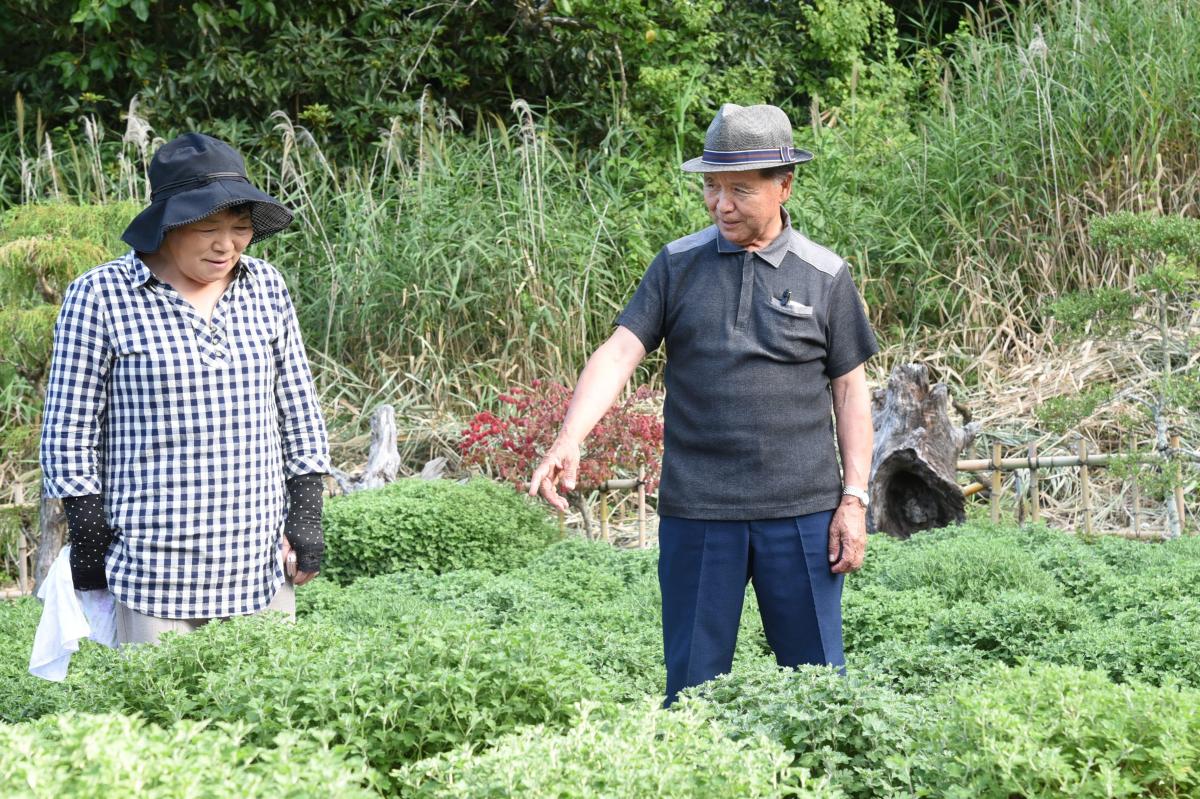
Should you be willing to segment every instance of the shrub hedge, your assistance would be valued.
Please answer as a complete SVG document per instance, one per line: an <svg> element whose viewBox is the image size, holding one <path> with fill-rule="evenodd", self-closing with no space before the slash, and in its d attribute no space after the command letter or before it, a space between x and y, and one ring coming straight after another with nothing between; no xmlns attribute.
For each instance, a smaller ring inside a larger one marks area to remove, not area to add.
<svg viewBox="0 0 1200 799"><path fill-rule="evenodd" d="M376 631L346 631L317 618L291 624L271 619L246 618L208 625L186 636L169 636L158 646L136 648L122 654L110 653L91 669L90 678L74 685L74 706L137 714L165 726L184 719L250 723L249 743L267 747L281 731L327 729L332 741L365 758L383 777L399 765L464 744L478 744L528 724L563 726L576 718L575 704L585 698L607 700L609 691L576 657L530 628L487 629L460 615L410 603L394 617L392 628Z"/></svg>
<svg viewBox="0 0 1200 799"><path fill-rule="evenodd" d="M559 536L545 511L508 487L480 478L463 485L450 480L400 480L382 488L333 498L326 504L324 517L327 548L322 573L343 585L359 577L408 570L427 570L439 573L460 569L481 568L502 572L525 564L533 554Z"/></svg>
<svg viewBox="0 0 1200 799"><path fill-rule="evenodd" d="M164 730L133 716L67 714L14 726L0 725L0 794L9 799L108 799L122 795L144 799L279 799L365 799L375 797L370 770L362 761L323 741L324 736L283 733L268 746L247 746L251 734L247 724L212 725L207 722L183 722Z"/></svg>
<svg viewBox="0 0 1200 799"><path fill-rule="evenodd" d="M86 644L63 685L40 682L24 674L38 609L34 601L0 604L0 718L11 723L81 709L138 714L169 732L180 722L247 723L246 748L277 748L278 735L327 729L325 742L368 764L378 789L424 796L552 795L657 796L662 774L699 796L728 789L771 797L794 789L824 796L1195 796L1200 680L1194 645L1200 637L1200 605L1191 590L1200 547L1188 540L1158 545L1120 541L1087 542L1044 530L968 525L903 541L873 540L866 569L849 579L846 605L847 677L822 669L778 670L765 649L752 600L747 606L733 674L690 692L681 711L662 714L643 708L664 690L654 552L616 552L604 544L568 540L529 554L526 564L500 575L484 569L412 571L361 579L348 587L322 580L299 591L300 620L292 626L265 619L239 619L121 655ZM1042 574L1021 591L1012 584L1033 572ZM1116 574L1144 591L1123 591Z"/></svg>
<svg viewBox="0 0 1200 799"><path fill-rule="evenodd" d="M1018 669L994 668L976 684L962 686L955 690L925 737L930 751L940 754L922 770L922 780L932 794L954 799L1006 799L1013 796L1068 796L1082 799L1122 797L1200 797L1200 691L1170 687L1113 684L1100 673L1040 664Z"/></svg>
<svg viewBox="0 0 1200 799"><path fill-rule="evenodd" d="M640 704L613 719L586 713L576 726L558 735L537 726L505 738L483 754L463 749L434 760L418 763L403 772L403 782L413 796L441 799L498 799L515 796L584 799L600 796L613 799L721 797L799 797L803 799L838 796L788 766L791 759L781 746L756 736L736 741L730 739L701 712L691 708L666 713L652 705Z"/></svg>

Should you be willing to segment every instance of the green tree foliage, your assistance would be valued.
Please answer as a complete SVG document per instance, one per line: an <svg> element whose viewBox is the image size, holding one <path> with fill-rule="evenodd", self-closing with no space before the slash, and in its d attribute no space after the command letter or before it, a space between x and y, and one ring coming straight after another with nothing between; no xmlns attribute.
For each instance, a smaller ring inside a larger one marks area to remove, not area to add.
<svg viewBox="0 0 1200 799"><path fill-rule="evenodd" d="M659 131L664 114L689 113L689 129L720 100L760 100L774 96L804 110L811 95L827 91L831 80L846 79L853 65L889 54L896 41L892 13L883 0L773 4L756 0L681 2L562 0L456 2L432 5L411 0L360 0L284 5L268 0L209 0L192 3L161 0L17 0L0 25L2 39L19 44L0 54L0 95L20 91L55 124L85 111L113 119L130 98L141 95L153 117L172 120L172 126L214 128L238 142L248 129L263 128L272 112L283 109L321 134L352 141L371 136L390 117L414 118L422 112L426 91L460 117L506 114L514 97L557 107L562 121L587 140L603 139L609 120L625 113L644 122L647 133ZM680 108L677 96L681 84L692 84L699 109Z"/></svg>
<svg viewBox="0 0 1200 799"><path fill-rule="evenodd" d="M520 566L558 535L544 510L511 489L480 478L463 485L447 480L423 480L416 478L398 481L380 489L363 491L331 499L325 506L324 527L328 546L322 574L343 584L362 576L406 570L428 570L440 573L458 569L481 568L502 571Z"/></svg>
<svg viewBox="0 0 1200 799"><path fill-rule="evenodd" d="M1105 287L1063 294L1048 305L1051 313L1059 323L1062 338L1090 337L1108 340L1135 353L1140 371L1127 379L1128 385L1115 392L1111 386L1092 386L1077 397L1060 400L1039 410L1040 417L1054 426L1065 427L1092 413L1100 403L1122 400L1137 405L1143 413L1144 425L1160 456L1176 463L1185 460L1170 448L1170 434L1187 428L1190 440L1200 436L1195 420L1200 410L1200 368L1191 359L1197 344L1189 335L1188 323L1200 301L1200 221L1175 215L1119 213L1095 219L1091 227L1091 237L1099 246L1114 252L1130 263L1130 275L1125 287ZM1179 482L1174 468L1136 471L1153 495L1166 496L1167 525L1170 536L1178 536L1182 530L1171 491ZM1134 462L1117 463L1116 472L1122 475L1134 474Z"/></svg>
<svg viewBox="0 0 1200 799"><path fill-rule="evenodd" d="M66 284L85 271L113 257L119 233L135 210L129 203L94 206L75 206L64 204L28 205L11 208L0 217L0 452L4 461L32 460L36 448L45 380L49 372L53 326Z"/></svg>

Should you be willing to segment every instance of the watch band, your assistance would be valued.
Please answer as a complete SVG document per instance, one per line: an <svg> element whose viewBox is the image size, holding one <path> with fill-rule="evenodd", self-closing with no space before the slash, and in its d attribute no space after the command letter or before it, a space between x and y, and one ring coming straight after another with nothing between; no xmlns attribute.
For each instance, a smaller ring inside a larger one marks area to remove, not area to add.
<svg viewBox="0 0 1200 799"><path fill-rule="evenodd" d="M865 490L849 486L844 486L842 492L843 496L851 496L859 500L865 509L869 504L869 494Z"/></svg>

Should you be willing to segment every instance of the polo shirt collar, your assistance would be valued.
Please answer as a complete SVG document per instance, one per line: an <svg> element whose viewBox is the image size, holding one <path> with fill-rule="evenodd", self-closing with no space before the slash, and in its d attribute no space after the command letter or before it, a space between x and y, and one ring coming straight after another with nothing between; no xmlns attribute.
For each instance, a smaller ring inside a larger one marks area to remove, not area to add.
<svg viewBox="0 0 1200 799"><path fill-rule="evenodd" d="M782 227L780 234L765 247L753 253L777 269L782 263L791 243L792 231L790 217L786 209L781 206L780 211L781 215ZM729 241L718 231L717 236L717 248L720 253L733 253L742 252L746 249Z"/></svg>
<svg viewBox="0 0 1200 799"><path fill-rule="evenodd" d="M155 276L140 257L135 250L131 250L126 257L124 264L126 275L132 287L138 288L148 283ZM243 255L236 269L235 279L245 278L251 281L256 281L258 277L259 266L254 260Z"/></svg>

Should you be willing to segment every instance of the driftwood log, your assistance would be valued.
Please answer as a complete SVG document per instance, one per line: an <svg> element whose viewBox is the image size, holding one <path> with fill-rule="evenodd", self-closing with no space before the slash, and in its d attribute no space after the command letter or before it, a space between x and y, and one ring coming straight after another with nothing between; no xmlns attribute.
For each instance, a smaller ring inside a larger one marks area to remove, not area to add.
<svg viewBox="0 0 1200 799"><path fill-rule="evenodd" d="M381 487L396 480L401 463L401 459L398 451L394 407L386 404L377 407L372 413L370 424L371 432L371 440L367 462L362 472L356 477L352 478L337 469L332 470L333 475L344 493Z"/></svg>
<svg viewBox="0 0 1200 799"><path fill-rule="evenodd" d="M380 405L373 411L370 424L371 436L367 463L360 474L353 477L337 469L332 469L331 473L343 493L347 493L381 487L397 480L402 462L398 450L394 407L390 405ZM436 480L443 476L447 463L446 457L437 457L427 462L418 475L421 479Z"/></svg>
<svg viewBox="0 0 1200 799"><path fill-rule="evenodd" d="M868 529L906 538L918 531L964 521L964 496L957 480L956 465L959 454L976 436L980 425L969 421L964 409L955 404L967 423L963 428L953 425L948 414L949 398L947 386L941 383L929 386L927 368L919 364L898 365L890 376L886 389L876 389L872 398L874 445L869 489L871 497L868 515Z"/></svg>

